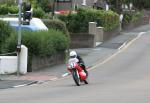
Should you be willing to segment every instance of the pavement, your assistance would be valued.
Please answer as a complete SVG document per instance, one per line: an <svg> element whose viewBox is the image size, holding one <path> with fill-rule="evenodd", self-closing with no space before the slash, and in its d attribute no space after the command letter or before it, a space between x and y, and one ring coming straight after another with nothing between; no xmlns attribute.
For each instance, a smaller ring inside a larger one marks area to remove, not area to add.
<svg viewBox="0 0 150 103"><path fill-rule="evenodd" d="M120 33L121 34L101 44L94 48L86 48L74 49L72 50L76 50L78 54L80 54L84 61L85 61L85 65L89 68L93 66L99 62L105 61L104 60L112 55L122 48L132 40L137 37L140 32L145 32L150 30L150 25L145 25L130 31L124 31ZM16 74L8 75L0 75L0 89L5 89L18 87L25 86L37 83L43 83L43 82L56 80L63 77L61 76L67 72L66 67L66 63L62 64L46 68L32 72L30 72L25 75L21 75L17 76Z"/></svg>

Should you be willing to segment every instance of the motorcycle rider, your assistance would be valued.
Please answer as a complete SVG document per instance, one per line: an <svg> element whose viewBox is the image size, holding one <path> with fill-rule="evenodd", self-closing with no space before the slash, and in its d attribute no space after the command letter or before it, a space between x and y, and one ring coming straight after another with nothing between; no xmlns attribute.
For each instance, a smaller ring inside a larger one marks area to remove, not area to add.
<svg viewBox="0 0 150 103"><path fill-rule="evenodd" d="M79 59L78 60L78 63L83 69L87 76L88 76L88 71L86 69L83 59L82 60L81 56L80 56L75 52L77 51L71 51L69 55L70 55L70 59L75 58Z"/></svg>

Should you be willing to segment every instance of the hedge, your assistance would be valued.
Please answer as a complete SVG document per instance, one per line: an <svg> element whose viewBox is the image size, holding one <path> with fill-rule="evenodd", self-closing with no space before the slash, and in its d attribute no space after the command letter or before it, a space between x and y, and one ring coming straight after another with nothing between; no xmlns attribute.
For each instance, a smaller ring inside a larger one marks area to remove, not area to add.
<svg viewBox="0 0 150 103"><path fill-rule="evenodd" d="M119 24L119 15L116 13L112 11L97 10L93 9L79 9L77 12L77 14L61 15L58 16L59 19L65 22L66 22L68 30L69 30L69 32L75 33L84 32L88 32L88 23L91 22L96 22L99 24L96 26L103 26L106 31L109 30L116 28Z"/></svg>
<svg viewBox="0 0 150 103"><path fill-rule="evenodd" d="M19 12L17 11L19 11L17 6L10 6L6 4L2 4L1 6L0 4L0 15L4 15L10 13L15 14Z"/></svg>
<svg viewBox="0 0 150 103"><path fill-rule="evenodd" d="M137 11L133 12L132 13L130 12L125 12L124 14L123 23L126 23L127 24L131 22L135 22L139 20L139 18L141 18L144 14L143 15L142 11Z"/></svg>
<svg viewBox="0 0 150 103"><path fill-rule="evenodd" d="M1 47L5 41L10 35L12 32L13 34L13 30L9 25L9 23L4 21L0 20L0 54L2 51Z"/></svg>
<svg viewBox="0 0 150 103"><path fill-rule="evenodd" d="M33 8L33 15L31 16L39 18L44 18L46 14L45 13L42 9L43 8L37 7L39 8Z"/></svg>
<svg viewBox="0 0 150 103"><path fill-rule="evenodd" d="M68 38L61 32L50 29L49 31L38 31L34 32L30 31L23 31L22 34L22 44L23 44L28 47L29 53L32 57L32 55L43 57L41 56L50 56L54 54L58 51L64 51L68 48L69 44L68 42L69 42ZM17 36L16 34L12 34L6 41L4 45L3 46L3 51L6 52L13 52L16 48L17 40Z"/></svg>
<svg viewBox="0 0 150 103"><path fill-rule="evenodd" d="M61 21L57 19L53 20L48 19L44 19L42 20L46 26L50 29L52 29L57 30L62 32L68 37L69 36L67 28L65 22Z"/></svg>

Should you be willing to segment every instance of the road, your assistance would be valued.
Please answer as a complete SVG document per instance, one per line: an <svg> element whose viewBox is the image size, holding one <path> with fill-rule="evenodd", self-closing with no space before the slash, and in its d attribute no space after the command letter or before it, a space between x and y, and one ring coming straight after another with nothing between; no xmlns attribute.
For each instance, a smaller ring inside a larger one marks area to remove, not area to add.
<svg viewBox="0 0 150 103"><path fill-rule="evenodd" d="M150 46L150 31L139 36L135 39L133 40L127 45L122 49L115 54L113 55L102 63L100 63L91 68L89 77L90 83L91 84L87 85L75 86L74 82L70 76L64 79L57 80L55 81L51 81L41 84L33 85L24 87L2 90L0 92L0 103L149 103L150 101Z"/></svg>

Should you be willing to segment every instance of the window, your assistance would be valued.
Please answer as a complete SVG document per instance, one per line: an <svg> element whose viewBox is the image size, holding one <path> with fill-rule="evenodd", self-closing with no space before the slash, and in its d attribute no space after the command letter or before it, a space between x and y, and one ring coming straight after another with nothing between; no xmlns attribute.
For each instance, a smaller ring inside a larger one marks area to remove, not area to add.
<svg viewBox="0 0 150 103"><path fill-rule="evenodd" d="M71 2L71 0L57 0L57 2Z"/></svg>

